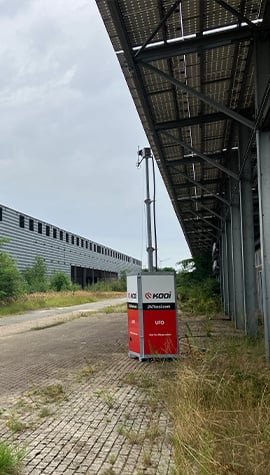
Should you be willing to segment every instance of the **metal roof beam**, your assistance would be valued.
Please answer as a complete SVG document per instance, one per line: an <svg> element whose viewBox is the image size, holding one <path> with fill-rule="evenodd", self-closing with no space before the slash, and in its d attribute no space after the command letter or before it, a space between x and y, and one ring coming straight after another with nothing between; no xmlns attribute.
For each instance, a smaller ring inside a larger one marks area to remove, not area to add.
<svg viewBox="0 0 270 475"><path fill-rule="evenodd" d="M196 236L202 234L202 236L201 238L205 236L207 232L208 237L209 236L212 236L212 238L216 239L216 235L214 233L213 235L212 229L203 228L202 226L198 225L198 229L197 229L194 231L187 232L188 235L192 234L196 234Z"/></svg>
<svg viewBox="0 0 270 475"><path fill-rule="evenodd" d="M231 206L231 203L223 197L211 192L210 191L209 189L200 183L183 173L178 171L178 174L187 179L189 182L205 191L207 194L211 194L212 196L226 204L227 206ZM176 188L178 187L174 185L175 189Z"/></svg>
<svg viewBox="0 0 270 475"><path fill-rule="evenodd" d="M240 12L236 10L225 2L226 1L220 0L213 0L225 9L231 13L238 18L239 22L244 22L248 25L253 29L257 28L255 27L257 26L253 24L251 20L250 20L244 15Z"/></svg>
<svg viewBox="0 0 270 475"><path fill-rule="evenodd" d="M156 131L173 129L174 128L180 128L207 123L215 122L227 119L226 115L225 114L220 112L215 112L217 113L214 113L184 118L179 120L163 122L155 124L155 129Z"/></svg>
<svg viewBox="0 0 270 475"><path fill-rule="evenodd" d="M208 200L212 200L211 201L216 197L212 194L214 193L210 193L197 196L199 195L187 196L189 195L177 197L177 201L184 202L192 201L192 200L200 202L203 198L204 201Z"/></svg>
<svg viewBox="0 0 270 475"><path fill-rule="evenodd" d="M204 201L208 201L209 200L213 201L214 198L215 200L215 195L212 194L214 193L209 193L208 191L208 194L200 195L194 195L190 196L188 195L184 196L179 196L177 197L177 201L181 201L184 202L192 200L197 200L199 201L203 199Z"/></svg>
<svg viewBox="0 0 270 475"><path fill-rule="evenodd" d="M210 98L204 94L198 91L192 87L179 80L172 77L168 74L152 65L145 62L142 62L143 67L157 74L173 84L186 92L198 97L201 101L222 112L229 117L251 129L255 129L255 124L251 121L243 116Z"/></svg>
<svg viewBox="0 0 270 475"><path fill-rule="evenodd" d="M192 155L188 156L185 156L182 158L170 160L167 160L165 164L167 168L170 167L180 166L188 164L201 163L203 161L201 157L195 155L191 156ZM213 154L215 160L220 160L224 158L224 155L222 154Z"/></svg>
<svg viewBox="0 0 270 475"><path fill-rule="evenodd" d="M195 185L192 183L181 183L177 184L173 184L173 187L177 190L188 188L189 188ZM207 186L210 185L216 185L218 182L218 180L214 179L210 179L208 180L202 180L200 183ZM179 173L181 175L183 174L178 172L174 175L172 173L171 178L178 177Z"/></svg>
<svg viewBox="0 0 270 475"><path fill-rule="evenodd" d="M235 180L239 180L239 178L237 174L236 174L219 163L217 163L205 155L186 143L179 139L177 139L172 135L165 131L161 132L172 139L186 149L195 154L214 167L218 169L229 176L235 179Z"/></svg>
<svg viewBox="0 0 270 475"><path fill-rule="evenodd" d="M148 47L143 51L140 52L140 50L136 53L134 58L136 62L150 62L182 55L199 52L205 50L226 46L239 41L246 41L252 38L253 34L253 23L251 28L248 26L235 28L225 31L213 33L193 38L185 39L180 39L179 41L162 45Z"/></svg>
<svg viewBox="0 0 270 475"><path fill-rule="evenodd" d="M197 200L191 198L191 201L195 203L196 205L199 204L200 208L205 210L209 212L211 214L219 219L219 220L224 221L224 218L219 214L215 212L215 211L204 205L200 202Z"/></svg>
<svg viewBox="0 0 270 475"><path fill-rule="evenodd" d="M206 223L206 224L214 229L215 229L220 232L222 230L219 227L208 221L204 218L196 214L194 211L190 210L189 209L189 213L196 217L199 220L201 220Z"/></svg>
<svg viewBox="0 0 270 475"><path fill-rule="evenodd" d="M181 0L176 0L172 6L166 13L157 26L149 36L137 52L136 51L135 58L143 52L146 47L155 36L160 29L160 28L164 26L165 23L170 16L175 10L178 6Z"/></svg>
<svg viewBox="0 0 270 475"><path fill-rule="evenodd" d="M165 163L166 167L186 165L184 164L202 163L203 159L195 154L192 155L186 155L185 154L183 158L172 159L168 159ZM208 154L208 157L213 160L219 160L226 159L227 155L227 151L223 152L219 152ZM236 155L236 160L238 157L238 150L230 150L230 155ZM166 145L164 145L164 148L166 148Z"/></svg>

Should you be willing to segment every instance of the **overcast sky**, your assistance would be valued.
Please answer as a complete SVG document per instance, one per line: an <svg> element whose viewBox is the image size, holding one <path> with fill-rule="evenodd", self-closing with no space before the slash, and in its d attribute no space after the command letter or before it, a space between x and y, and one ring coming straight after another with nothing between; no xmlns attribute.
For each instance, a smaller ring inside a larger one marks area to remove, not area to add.
<svg viewBox="0 0 270 475"><path fill-rule="evenodd" d="M144 165L139 171L136 167L138 145L141 149L149 145L121 70L94 0L0 0L0 157L1 191L0 203L143 260L147 265L146 242ZM162 181L157 171L157 190L156 203L159 265L175 266L176 262L191 256Z"/></svg>

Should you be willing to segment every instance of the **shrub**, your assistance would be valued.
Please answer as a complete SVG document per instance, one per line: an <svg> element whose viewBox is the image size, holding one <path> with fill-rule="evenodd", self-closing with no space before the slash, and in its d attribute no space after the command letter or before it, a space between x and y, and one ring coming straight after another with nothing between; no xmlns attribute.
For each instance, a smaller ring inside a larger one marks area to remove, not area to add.
<svg viewBox="0 0 270 475"><path fill-rule="evenodd" d="M182 309L191 313L212 314L220 311L220 285L218 280L211 275L211 259L207 256L202 255L193 259L187 259L181 262L180 261L181 269L177 274L176 281L177 293Z"/></svg>
<svg viewBox="0 0 270 475"><path fill-rule="evenodd" d="M1 246L7 241L3 239L0 239L0 300L6 299L10 297L14 297L19 295L23 289L22 280L19 272L16 266L15 260L11 258L7 252L1 251Z"/></svg>
<svg viewBox="0 0 270 475"><path fill-rule="evenodd" d="M100 280L94 284L93 284L89 286L89 290L94 291L107 291L124 292L127 290L126 283L126 273L127 272L123 271L120 274L120 278L118 279L106 280Z"/></svg>
<svg viewBox="0 0 270 475"><path fill-rule="evenodd" d="M27 290L29 293L40 292L46 292L48 289L48 280L46 275L47 273L47 267L45 261L41 256L37 256L32 267L26 268L22 273L24 279L25 279Z"/></svg>
<svg viewBox="0 0 270 475"><path fill-rule="evenodd" d="M54 273L50 279L50 289L57 291L57 292L62 291L70 290L71 288L71 282L67 275L63 272L61 271L57 271L59 272Z"/></svg>

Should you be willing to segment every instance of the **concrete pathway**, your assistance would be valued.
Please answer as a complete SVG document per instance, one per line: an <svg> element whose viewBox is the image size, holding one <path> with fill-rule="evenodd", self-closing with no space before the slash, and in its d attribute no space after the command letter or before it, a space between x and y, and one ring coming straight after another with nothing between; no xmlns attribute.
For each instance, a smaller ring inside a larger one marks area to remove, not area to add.
<svg viewBox="0 0 270 475"><path fill-rule="evenodd" d="M67 307L60 307L30 311L20 315L14 315L0 318L0 338L6 336L30 330L34 328L38 328L52 324L72 320L85 314L96 313L108 307L120 305L126 302L126 298L110 298L102 301Z"/></svg>

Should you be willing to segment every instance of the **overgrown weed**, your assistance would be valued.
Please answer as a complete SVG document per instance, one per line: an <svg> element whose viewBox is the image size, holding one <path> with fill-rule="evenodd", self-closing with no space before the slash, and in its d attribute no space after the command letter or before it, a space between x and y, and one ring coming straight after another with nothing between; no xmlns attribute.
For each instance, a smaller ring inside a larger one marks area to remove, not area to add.
<svg viewBox="0 0 270 475"><path fill-rule="evenodd" d="M13 433L22 432L28 428L28 425L20 420L16 412L12 411L9 417L6 421L6 425Z"/></svg>
<svg viewBox="0 0 270 475"><path fill-rule="evenodd" d="M0 475L19 475L21 472L21 467L23 459L25 455L25 449L20 448L11 445L5 442L0 442Z"/></svg>
<svg viewBox="0 0 270 475"><path fill-rule="evenodd" d="M116 406L116 401L114 395L109 391L105 389L104 390L100 390L95 392L94 394L98 397L101 397L106 405L107 405L109 409L111 409Z"/></svg>
<svg viewBox="0 0 270 475"><path fill-rule="evenodd" d="M28 393L28 397L36 402L38 402L42 404L47 404L56 403L61 401L66 398L66 393L64 387L60 384L52 384L54 385L42 386L36 386Z"/></svg>
<svg viewBox="0 0 270 475"><path fill-rule="evenodd" d="M263 475L270 473L270 447L269 442L270 430L270 385L269 381L270 369L264 364L264 343L259 339L253 342L243 337L228 337L212 342L207 352L199 359L191 356L187 360L176 363L176 374L168 379L164 379L161 385L161 396L166 401L166 405L174 423L174 433L173 437L177 470L178 474L191 473L218 475L230 474Z"/></svg>

